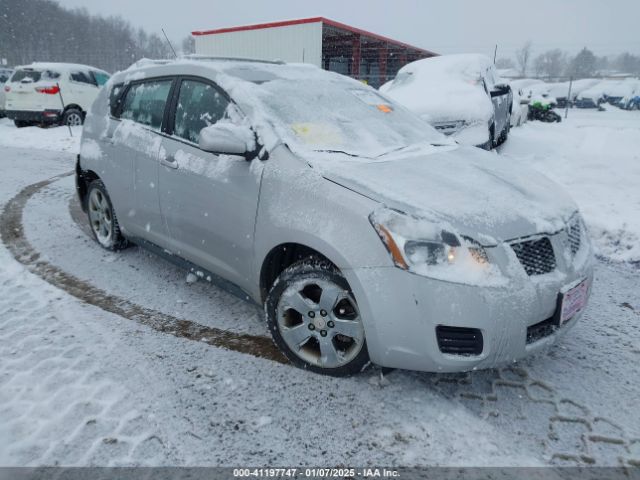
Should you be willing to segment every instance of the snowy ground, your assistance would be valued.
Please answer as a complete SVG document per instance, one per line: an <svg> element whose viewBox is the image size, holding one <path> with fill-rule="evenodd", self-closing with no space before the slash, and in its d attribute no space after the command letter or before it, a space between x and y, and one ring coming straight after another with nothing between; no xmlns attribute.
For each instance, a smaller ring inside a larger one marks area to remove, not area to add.
<svg viewBox="0 0 640 480"><path fill-rule="evenodd" d="M610 259L640 260L639 190L640 113L615 111L605 112L571 111L569 121L556 125L533 123L515 131L500 153L533 165L565 185L580 204L601 253L592 301L582 322L553 350L508 369L451 376L395 371L381 379L378 369L350 379L333 379L310 374L273 360L266 352L249 354L214 346L215 332L227 331L256 345L266 334L259 310L205 283L186 284L185 272L135 247L117 255L102 251L87 237L73 199L73 178L66 175L30 192L18 230L26 242L0 245L0 465L274 465L409 465L414 464L453 465L640 464L640 417L636 414L640 390L636 365L640 359L640 270L631 263L613 263ZM78 143L63 129L17 129L0 120L0 208L29 185L72 170ZM25 253L20 264L13 258L17 251ZM202 339L186 333L204 332Z"/></svg>

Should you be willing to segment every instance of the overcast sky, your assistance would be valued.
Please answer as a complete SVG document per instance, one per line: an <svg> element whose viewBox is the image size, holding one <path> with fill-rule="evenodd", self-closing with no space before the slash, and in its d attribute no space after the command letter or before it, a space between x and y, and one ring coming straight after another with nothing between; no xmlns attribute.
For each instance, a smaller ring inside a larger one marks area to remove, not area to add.
<svg viewBox="0 0 640 480"><path fill-rule="evenodd" d="M136 26L160 33L160 28L164 28L172 40L178 41L192 31L306 17L323 16L440 53L480 52L493 55L494 44L498 43L498 57L509 56L527 40L532 40L535 53L556 47L575 52L586 45L599 55L615 54L624 51L640 54L640 0L441 0L437 1L419 0L172 0L58 0L61 5L67 7L86 7L90 12L106 15L119 14Z"/></svg>

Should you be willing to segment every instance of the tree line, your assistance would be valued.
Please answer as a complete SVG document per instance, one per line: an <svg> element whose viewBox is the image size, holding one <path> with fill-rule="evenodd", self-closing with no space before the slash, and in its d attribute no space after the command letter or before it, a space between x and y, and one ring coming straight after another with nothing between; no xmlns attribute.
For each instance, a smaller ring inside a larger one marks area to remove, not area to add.
<svg viewBox="0 0 640 480"><path fill-rule="evenodd" d="M173 55L165 39L157 33L149 33L140 28L135 28L120 16L103 17L90 14L85 8L73 9L65 9L53 0L0 0L0 61L5 58L8 65L22 65L37 61L65 62L86 64L112 72L124 69L141 58L167 58ZM192 54L193 46L189 36L177 48Z"/></svg>
<svg viewBox="0 0 640 480"><path fill-rule="evenodd" d="M515 54L515 61L510 58L501 58L496 61L496 68L509 68L516 69L523 77L530 75L541 78L556 79L572 77L576 79L592 77L612 72L640 75L640 55L634 55L628 52L613 56L598 56L586 47L573 56L560 49L552 49L541 53L534 58L532 54L533 43L528 40Z"/></svg>

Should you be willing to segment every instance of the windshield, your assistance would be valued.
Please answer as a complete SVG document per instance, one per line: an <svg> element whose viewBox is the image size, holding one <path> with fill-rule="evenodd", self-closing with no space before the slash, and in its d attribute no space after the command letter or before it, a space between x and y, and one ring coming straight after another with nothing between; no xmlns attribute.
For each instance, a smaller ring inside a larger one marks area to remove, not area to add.
<svg viewBox="0 0 640 480"><path fill-rule="evenodd" d="M449 144L447 139L418 117L371 89L349 80L312 77L307 79L277 79L261 83L257 89L268 116L276 120L276 127L286 143L294 150L337 151L352 155L372 158L419 143Z"/></svg>

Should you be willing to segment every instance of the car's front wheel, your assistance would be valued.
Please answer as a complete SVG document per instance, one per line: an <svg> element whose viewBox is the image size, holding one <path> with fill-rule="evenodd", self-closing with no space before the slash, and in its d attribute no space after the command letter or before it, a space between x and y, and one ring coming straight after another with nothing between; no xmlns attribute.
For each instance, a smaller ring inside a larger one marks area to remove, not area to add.
<svg viewBox="0 0 640 480"><path fill-rule="evenodd" d="M111 201L102 180L94 180L90 185L87 194L87 212L91 230L96 241L104 248L108 250L115 251L128 247L128 242L121 232Z"/></svg>
<svg viewBox="0 0 640 480"><path fill-rule="evenodd" d="M267 297L265 307L268 326L275 343L293 364L301 368L328 375L341 376L351 375L362 371L369 363L364 327L357 304L346 280L337 269L327 262L319 259L311 258L297 263L286 269L278 278Z"/></svg>

